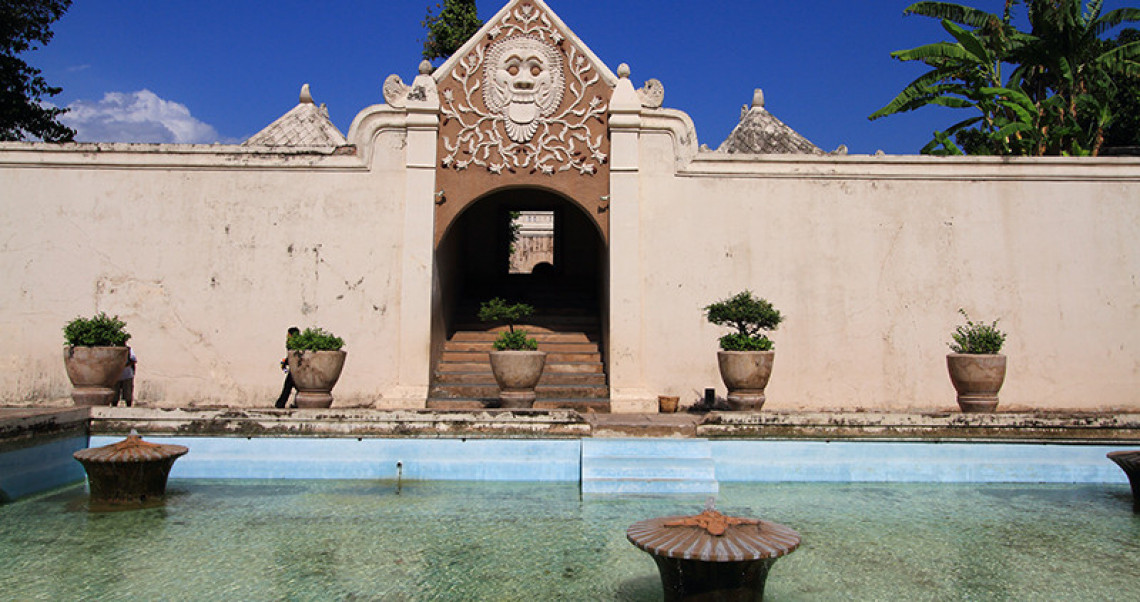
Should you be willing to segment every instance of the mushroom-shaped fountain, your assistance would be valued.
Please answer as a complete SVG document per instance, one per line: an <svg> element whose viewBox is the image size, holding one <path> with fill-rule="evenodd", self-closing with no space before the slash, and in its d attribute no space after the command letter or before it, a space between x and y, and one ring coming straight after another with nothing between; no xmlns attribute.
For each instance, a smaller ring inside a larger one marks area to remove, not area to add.
<svg viewBox="0 0 1140 602"><path fill-rule="evenodd" d="M1116 463L1123 469L1129 480L1133 497L1133 508L1135 512L1140 513L1140 450L1134 450L1130 451L1119 451L1107 453L1107 457Z"/></svg>
<svg viewBox="0 0 1140 602"><path fill-rule="evenodd" d="M87 474L91 501L97 503L120 504L137 504L164 496L169 473L175 460L188 452L188 448L180 445L157 444L144 441L133 429L124 441L97 448L89 448L78 451L72 455L84 466Z"/></svg>
<svg viewBox="0 0 1140 602"><path fill-rule="evenodd" d="M767 521L726 516L710 507L697 516L677 516L653 518L633 524L627 529L627 537L631 543L653 556L661 575L665 601L698 600L762 600L769 569L778 558L794 551L800 545L800 535L790 528Z"/></svg>

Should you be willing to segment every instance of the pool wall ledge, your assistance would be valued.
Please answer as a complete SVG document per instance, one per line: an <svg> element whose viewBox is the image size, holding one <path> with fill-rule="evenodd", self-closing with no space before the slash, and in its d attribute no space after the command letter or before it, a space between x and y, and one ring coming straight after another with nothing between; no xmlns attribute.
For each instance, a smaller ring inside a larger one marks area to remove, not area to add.
<svg viewBox="0 0 1140 602"><path fill-rule="evenodd" d="M968 413L948 412L914 413L865 412L766 412L752 413L730 412L711 412L696 428L696 436L711 438L813 439L817 440L862 439L895 441L916 440L926 441L1096 443L1128 445L1140 445L1140 413L1080 413L1058 412L1022 413Z"/></svg>
<svg viewBox="0 0 1140 602"><path fill-rule="evenodd" d="M90 434L126 434L133 428L142 433L183 436L302 437L457 438L578 438L590 435L590 425L578 412L571 410L487 410L465 411L343 409L263 409L210 408L174 409L92 407L90 413Z"/></svg>

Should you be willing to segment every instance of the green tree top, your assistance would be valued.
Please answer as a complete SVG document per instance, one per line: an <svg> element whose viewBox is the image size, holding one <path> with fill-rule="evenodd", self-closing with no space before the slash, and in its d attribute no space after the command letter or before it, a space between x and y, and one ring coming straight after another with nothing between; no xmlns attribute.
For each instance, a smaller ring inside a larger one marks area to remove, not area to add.
<svg viewBox="0 0 1140 602"><path fill-rule="evenodd" d="M57 119L67 110L42 105L43 98L60 94L61 88L48 86L38 70L30 66L16 55L48 43L53 36L50 25L62 16L71 5L71 0L1 0L0 5L0 141L17 141L31 138L52 142L64 142L73 140L75 131L61 124Z"/></svg>
<svg viewBox="0 0 1140 602"><path fill-rule="evenodd" d="M972 109L973 116L934 133L934 139L921 152L936 154L986 154L1023 155L1097 154L1113 118L1114 96L1127 79L1140 73L1140 42L1110 43L1099 37L1124 23L1140 21L1140 9L1126 8L1103 12L1103 0L1024 0L1030 31L1020 31L1011 24L1011 11L1017 0L1005 0L1001 17L952 2L918 1L903 12L937 18L952 39L892 53L893 59L922 62L932 68L904 88L891 102L870 116L874 119L931 105ZM1006 64L1014 67L1007 76L1002 70Z"/></svg>
<svg viewBox="0 0 1140 602"><path fill-rule="evenodd" d="M423 58L427 60L447 59L481 28L484 23L478 18L475 0L444 0L442 5L436 4L435 9L440 11L435 15L430 7L423 24L427 31L427 37L424 41Z"/></svg>

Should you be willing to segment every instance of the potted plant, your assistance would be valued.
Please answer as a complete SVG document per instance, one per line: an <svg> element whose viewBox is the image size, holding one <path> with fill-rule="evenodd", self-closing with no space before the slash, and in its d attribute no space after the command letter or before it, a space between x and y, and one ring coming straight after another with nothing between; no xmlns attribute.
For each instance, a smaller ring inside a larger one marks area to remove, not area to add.
<svg viewBox="0 0 1140 602"><path fill-rule="evenodd" d="M538 350L537 340L529 337L527 331L515 328L516 322L533 314L533 307L523 303L508 303L499 297L482 303L478 316L483 322L502 322L507 324L508 330L502 332L493 344L494 350L489 353L492 371L500 390L500 408L531 408L536 398L535 388L541 378L547 354Z"/></svg>
<svg viewBox="0 0 1140 602"><path fill-rule="evenodd" d="M731 297L714 303L704 308L708 321L714 324L734 328L735 332L722 336L719 340L721 349L718 353L718 363L721 376L729 392L726 399L731 410L760 410L766 399L765 389L770 377L774 358L773 343L763 332L775 330L784 317L766 299L754 297L748 289Z"/></svg>
<svg viewBox="0 0 1140 602"><path fill-rule="evenodd" d="M338 380L344 365L347 353L342 350L344 340L319 328L307 328L300 333L287 338L286 345L288 351L287 364L297 390L295 401L297 408L329 408L333 401L331 391Z"/></svg>
<svg viewBox="0 0 1140 602"><path fill-rule="evenodd" d="M950 378L957 392L957 402L963 412L992 412L998 404L998 393L1004 381L1006 370L1006 356L999 353L1007 335L997 329L997 320L990 324L972 322L962 308L958 310L966 319L966 324L959 326L952 335L953 341L950 345L952 353L947 355L947 364Z"/></svg>
<svg viewBox="0 0 1140 602"><path fill-rule="evenodd" d="M117 395L116 386L128 361L129 351L125 344L132 336L124 330L126 324L116 316L108 317L103 311L90 318L77 317L66 324L63 330L65 339L64 358L66 372L73 386L72 399L76 406L111 405Z"/></svg>

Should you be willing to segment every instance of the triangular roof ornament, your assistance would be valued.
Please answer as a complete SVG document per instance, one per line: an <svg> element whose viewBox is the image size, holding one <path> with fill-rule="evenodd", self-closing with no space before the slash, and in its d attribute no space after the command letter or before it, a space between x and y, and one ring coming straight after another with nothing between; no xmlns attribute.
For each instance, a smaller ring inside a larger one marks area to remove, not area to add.
<svg viewBox="0 0 1140 602"><path fill-rule="evenodd" d="M435 80L439 83L452 72L465 57L487 38L493 39L519 33L514 25L507 25L508 21L532 23L556 30L555 36L562 36L564 42L568 43L593 64L595 70L603 81L611 87L615 86L619 79L615 73L609 69L559 17L543 0L511 0L490 19L485 22L482 28L475 34L433 73Z"/></svg>
<svg viewBox="0 0 1140 602"><path fill-rule="evenodd" d="M298 104L292 109L243 143L244 146L279 146L333 148L347 144L345 137L330 120L327 109L324 105L318 106L314 103L309 84L305 83L301 88Z"/></svg>

